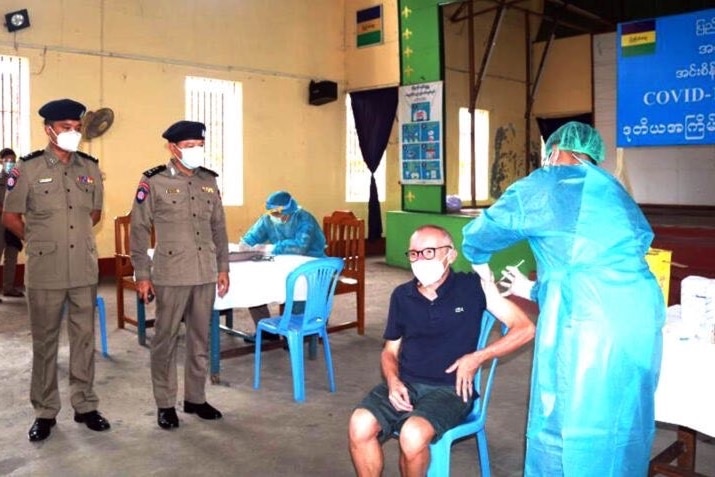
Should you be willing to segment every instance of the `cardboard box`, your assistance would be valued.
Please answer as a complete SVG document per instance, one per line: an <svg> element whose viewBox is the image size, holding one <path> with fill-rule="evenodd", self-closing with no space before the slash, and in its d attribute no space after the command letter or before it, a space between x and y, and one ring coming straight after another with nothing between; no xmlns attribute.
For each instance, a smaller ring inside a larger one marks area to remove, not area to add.
<svg viewBox="0 0 715 477"><path fill-rule="evenodd" d="M663 293L666 306L669 306L668 302L670 283L671 273L672 251L660 249L650 248L646 255L646 260L650 269L655 276Z"/></svg>

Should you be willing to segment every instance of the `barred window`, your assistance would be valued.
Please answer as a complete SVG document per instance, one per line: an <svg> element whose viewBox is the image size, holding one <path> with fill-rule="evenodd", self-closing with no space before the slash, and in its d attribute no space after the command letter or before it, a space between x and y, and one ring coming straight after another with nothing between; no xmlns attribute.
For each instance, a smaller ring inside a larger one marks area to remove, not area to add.
<svg viewBox="0 0 715 477"><path fill-rule="evenodd" d="M352 110L350 95L348 94L346 98L346 194L346 202L369 202L370 171L364 161L360 148ZM379 201L384 202L385 198L386 176L385 171L386 155L384 152L380 164L374 175L377 187Z"/></svg>
<svg viewBox="0 0 715 477"><path fill-rule="evenodd" d="M205 150L205 166L219 173L217 180L221 191L224 205L243 205L243 139L242 84L237 82L199 77L186 76L185 85L185 113L187 119L204 123L206 127Z"/></svg>
<svg viewBox="0 0 715 477"><path fill-rule="evenodd" d="M489 168L489 111L476 109L474 113L475 125L474 144L475 150L475 200L487 200L489 196L488 188L489 180L488 176ZM460 108L459 113L459 184L458 195L464 201L471 201L471 152L470 148L471 132L471 120L468 108Z"/></svg>
<svg viewBox="0 0 715 477"><path fill-rule="evenodd" d="M0 55L0 148L12 148L18 156L29 153L30 143L29 85L29 74L28 59L19 57Z"/></svg>

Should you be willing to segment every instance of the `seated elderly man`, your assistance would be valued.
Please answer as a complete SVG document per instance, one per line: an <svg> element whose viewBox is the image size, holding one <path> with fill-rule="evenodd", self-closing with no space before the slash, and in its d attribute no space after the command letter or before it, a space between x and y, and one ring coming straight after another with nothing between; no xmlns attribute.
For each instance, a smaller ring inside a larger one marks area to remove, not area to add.
<svg viewBox="0 0 715 477"><path fill-rule="evenodd" d="M252 226L241 239L238 250L254 250L277 255L285 254L304 255L314 257L325 257L326 239L319 224L313 215L299 206L296 200L287 191L276 191L269 195L265 204L266 212ZM252 319L257 324L260 319L270 317L270 312L266 304L249 308ZM269 339L278 339L276 335L265 333L265 337Z"/></svg>
<svg viewBox="0 0 715 477"><path fill-rule="evenodd" d="M380 361L384 382L376 386L354 410L349 422L349 446L352 460L358 477L382 475L384 459L381 444L399 430L400 470L403 476L425 475L430 459L430 443L440 438L443 433L463 421L473 406L473 380L478 367L486 360L513 352L533 338L535 327L524 312L500 294L489 273L483 280L477 273L461 273L452 271L450 266L458 256L452 238L445 229L433 225L424 225L413 233L407 253L415 278L397 287L392 293L384 336L385 342ZM509 328L507 334L480 350L475 350L485 308Z"/></svg>

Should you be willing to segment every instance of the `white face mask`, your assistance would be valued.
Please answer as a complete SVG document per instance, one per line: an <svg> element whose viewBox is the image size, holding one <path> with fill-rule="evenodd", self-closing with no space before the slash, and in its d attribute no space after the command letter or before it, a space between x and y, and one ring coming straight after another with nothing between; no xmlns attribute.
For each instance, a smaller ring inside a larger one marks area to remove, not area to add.
<svg viewBox="0 0 715 477"><path fill-rule="evenodd" d="M422 286L428 286L433 284L440 280L446 269L446 267L443 263L443 259L435 258L431 260L418 260L415 262L411 263L411 268L414 275Z"/></svg>
<svg viewBox="0 0 715 477"><path fill-rule="evenodd" d="M189 148L178 148L181 152L181 156L180 162L187 168L192 170L204 164L204 147L200 146L197 146Z"/></svg>
<svg viewBox="0 0 715 477"><path fill-rule="evenodd" d="M276 225L280 225L283 224L283 221L281 216L277 217L276 217L272 215L269 216L272 223Z"/></svg>
<svg viewBox="0 0 715 477"><path fill-rule="evenodd" d="M56 137L56 144L59 148L69 152L73 152L77 151L82 137L81 133L77 131L65 131L58 134L51 129Z"/></svg>

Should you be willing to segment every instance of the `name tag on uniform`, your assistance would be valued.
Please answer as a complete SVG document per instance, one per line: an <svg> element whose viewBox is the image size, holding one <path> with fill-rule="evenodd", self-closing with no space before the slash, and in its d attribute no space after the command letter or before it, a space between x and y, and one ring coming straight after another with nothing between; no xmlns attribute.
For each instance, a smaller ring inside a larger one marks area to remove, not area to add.
<svg viewBox="0 0 715 477"><path fill-rule="evenodd" d="M46 183L50 183L53 182L53 178L49 177L45 178L41 178L37 181L42 184Z"/></svg>
<svg viewBox="0 0 715 477"><path fill-rule="evenodd" d="M88 185L94 184L94 180L93 177L89 176L78 176L77 181L79 182L77 183Z"/></svg>
<svg viewBox="0 0 715 477"><path fill-rule="evenodd" d="M169 188L171 189L166 189L166 193L169 194L177 194L181 192L180 189L176 188Z"/></svg>
<svg viewBox="0 0 715 477"><path fill-rule="evenodd" d="M202 189L203 192L212 194L216 192L215 191L213 187L205 186L203 186Z"/></svg>

